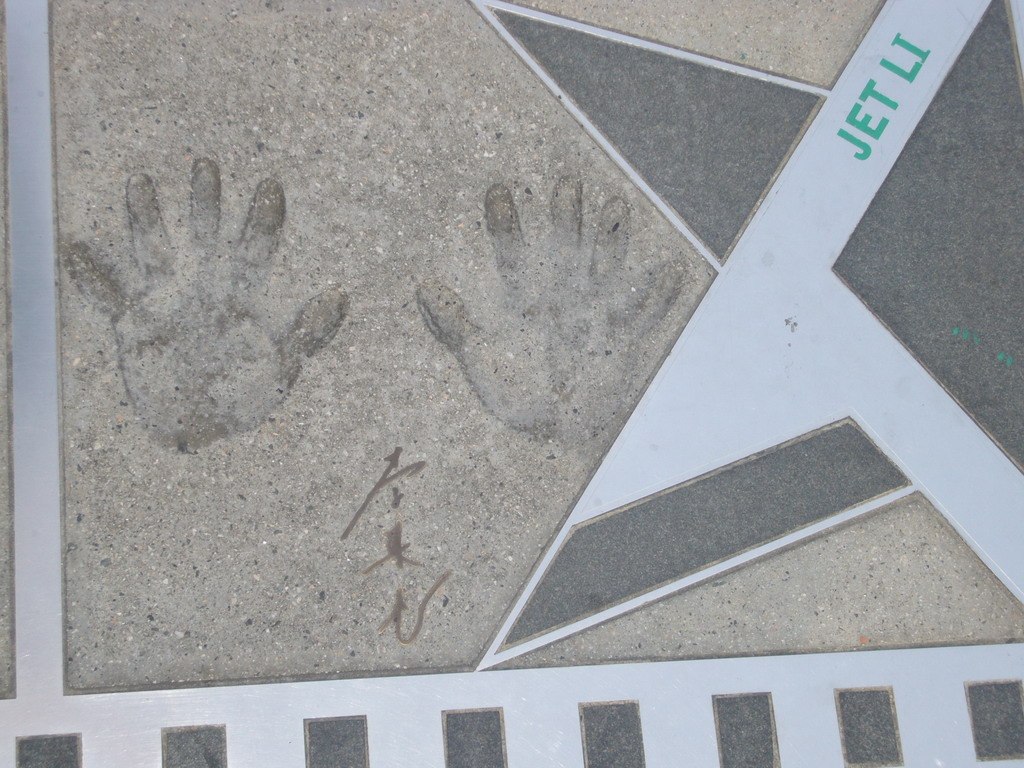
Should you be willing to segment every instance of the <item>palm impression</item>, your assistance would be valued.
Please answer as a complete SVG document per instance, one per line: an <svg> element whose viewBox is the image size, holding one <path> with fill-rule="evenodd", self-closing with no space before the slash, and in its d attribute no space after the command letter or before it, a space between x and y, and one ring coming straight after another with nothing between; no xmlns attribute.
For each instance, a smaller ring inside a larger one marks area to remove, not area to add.
<svg viewBox="0 0 1024 768"><path fill-rule="evenodd" d="M333 338L346 314L347 298L338 288L327 289L290 313L281 314L279 297L272 297L266 288L285 218L285 196L280 182L267 178L258 184L239 237L227 240L221 228L221 186L219 166L211 159L198 159L192 168L190 233L179 244L171 241L164 225L153 180L146 174L131 175L126 186L126 204L132 243L130 260L96 254L83 242L63 247L63 262L76 286L111 320L116 338L119 365L129 398L143 426L156 439L189 453L214 441L259 426L286 397L298 377L304 360L317 352Z"/></svg>
<svg viewBox="0 0 1024 768"><path fill-rule="evenodd" d="M486 222L495 257L477 291L479 305L474 306L445 284L434 280L421 283L417 295L419 308L431 333L454 354L485 407L512 427L541 439L553 439L565 445L596 437L623 406L624 395L641 383L639 343L672 308L682 288L684 272L675 262L636 259L630 250L630 209L617 195L606 199L592 225L584 226L583 184L578 178L565 176L556 181L550 203L550 226L531 242L524 236L513 194L503 183L490 187L483 202Z"/></svg>

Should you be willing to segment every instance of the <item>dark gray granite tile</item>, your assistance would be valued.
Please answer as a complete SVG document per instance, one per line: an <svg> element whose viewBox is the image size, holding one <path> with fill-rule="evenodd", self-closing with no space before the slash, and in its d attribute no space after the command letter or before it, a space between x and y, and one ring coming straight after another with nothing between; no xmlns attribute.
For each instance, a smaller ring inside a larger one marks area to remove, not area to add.
<svg viewBox="0 0 1024 768"><path fill-rule="evenodd" d="M65 735L37 736L18 738L17 743L17 768L81 768L81 737L77 734Z"/></svg>
<svg viewBox="0 0 1024 768"><path fill-rule="evenodd" d="M445 712L443 716L446 764L447 768L504 768L507 764L505 750L502 711L498 709Z"/></svg>
<svg viewBox="0 0 1024 768"><path fill-rule="evenodd" d="M1020 680L1000 682L970 683L966 687L976 754L979 760L1024 759L1024 707L1022 703L1022 689Z"/></svg>
<svg viewBox="0 0 1024 768"><path fill-rule="evenodd" d="M835 265L834 270L1015 461L1024 464L1024 316L1019 299L1024 292L1024 220L1019 213L1024 195L1024 115L1013 40L1002 0L994 0Z"/></svg>
<svg viewBox="0 0 1024 768"><path fill-rule="evenodd" d="M497 17L661 197L675 210L721 259L727 252L819 100L815 95L800 91L508 12L496 11Z"/></svg>
<svg viewBox="0 0 1024 768"><path fill-rule="evenodd" d="M777 768L779 764L778 751L771 696L768 692L755 694L714 696L713 701L720 754L721 768Z"/></svg>
<svg viewBox="0 0 1024 768"><path fill-rule="evenodd" d="M852 422L845 421L828 427L584 523L571 532L505 640L508 646L594 613L753 548L906 484L906 479Z"/></svg>
<svg viewBox="0 0 1024 768"><path fill-rule="evenodd" d="M634 702L618 702L614 703L589 703L580 705L581 727L584 751L585 768L644 768L645 764L641 724L638 704Z"/></svg>
<svg viewBox="0 0 1024 768"><path fill-rule="evenodd" d="M367 768L369 763L368 756L366 717L362 716L310 720L305 721L306 753L307 768Z"/></svg>
<svg viewBox="0 0 1024 768"><path fill-rule="evenodd" d="M873 649L1024 642L1024 607L987 567L940 512L917 492L725 573L503 662L498 668L523 668L686 659L848 651Z"/></svg>
<svg viewBox="0 0 1024 768"><path fill-rule="evenodd" d="M836 690L836 700L845 761L849 766L898 766L903 764L902 754L891 688Z"/></svg>
<svg viewBox="0 0 1024 768"><path fill-rule="evenodd" d="M227 768L226 746L226 734L224 726L198 726L196 727L168 728L163 730L163 768Z"/></svg>

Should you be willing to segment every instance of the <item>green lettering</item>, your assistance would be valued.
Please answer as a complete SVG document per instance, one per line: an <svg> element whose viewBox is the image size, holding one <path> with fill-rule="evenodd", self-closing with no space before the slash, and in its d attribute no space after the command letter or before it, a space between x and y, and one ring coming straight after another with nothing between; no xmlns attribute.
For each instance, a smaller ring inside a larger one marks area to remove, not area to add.
<svg viewBox="0 0 1024 768"><path fill-rule="evenodd" d="M876 84L876 80L869 80L867 85L860 94L859 100L865 102L872 97L884 105L894 110L898 108L898 103L875 89Z"/></svg>
<svg viewBox="0 0 1024 768"><path fill-rule="evenodd" d="M910 44L897 33L891 45L895 45L903 48L918 57L922 64L930 54L930 50L926 51Z"/></svg>
<svg viewBox="0 0 1024 768"><path fill-rule="evenodd" d="M870 156L872 150L870 146L863 140L851 134L844 129L840 129L837 135L848 141L860 150L860 151L853 156L857 159L863 160Z"/></svg>
<svg viewBox="0 0 1024 768"><path fill-rule="evenodd" d="M862 117L859 117L861 110L861 104L858 103L853 105L846 119L846 123L860 130L872 138L877 139L880 137L889 122L888 118L880 118L878 124L874 126L870 125L873 116L865 112Z"/></svg>
<svg viewBox="0 0 1024 768"><path fill-rule="evenodd" d="M887 59L883 59L880 63L883 68L885 68L909 82L913 82L922 66L920 61L914 63L913 67L908 71L901 68Z"/></svg>

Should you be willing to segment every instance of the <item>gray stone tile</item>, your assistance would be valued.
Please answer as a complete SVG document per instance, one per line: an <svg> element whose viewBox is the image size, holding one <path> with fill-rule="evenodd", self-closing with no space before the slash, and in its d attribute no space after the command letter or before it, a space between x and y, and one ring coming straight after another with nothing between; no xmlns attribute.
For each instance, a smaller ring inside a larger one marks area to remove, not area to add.
<svg viewBox="0 0 1024 768"><path fill-rule="evenodd" d="M507 763L506 756L502 710L498 709L483 710L453 711L443 713L446 768L506 768Z"/></svg>
<svg viewBox="0 0 1024 768"><path fill-rule="evenodd" d="M5 5L0 1L0 130L0 168L5 169L0 179L0 698L14 695L13 547L12 468L10 460L11 442L10 415L10 373L9 369L10 339L8 293L9 247L7 173L6 86L6 38Z"/></svg>
<svg viewBox="0 0 1024 768"><path fill-rule="evenodd" d="M684 5L670 0L651 0L641 3L623 3L619 0L520 0L519 4L688 50L826 86L834 82L874 17L880 4L877 0L823 0L810 4L796 0L768 0L752 3L747 0L689 0Z"/></svg>
<svg viewBox="0 0 1024 768"><path fill-rule="evenodd" d="M584 748L584 761L586 768L645 768L642 730L638 704L634 702L614 702L610 703L589 703L580 705L581 728Z"/></svg>
<svg viewBox="0 0 1024 768"><path fill-rule="evenodd" d="M1020 346L1024 324L1019 302L1024 286L1024 260L1019 245L1024 235L1018 204L1024 194L1024 109L1013 41L1003 1L992 3L835 265L835 271L1013 459L1024 464L1024 349Z"/></svg>
<svg viewBox="0 0 1024 768"><path fill-rule="evenodd" d="M17 768L81 768L81 736L76 734L62 735L25 737L17 739L16 754Z"/></svg>
<svg viewBox="0 0 1024 768"><path fill-rule="evenodd" d="M163 730L162 768L227 768L226 731L224 726L197 726L195 727L169 728Z"/></svg>
<svg viewBox="0 0 1024 768"><path fill-rule="evenodd" d="M677 212L720 259L725 257L819 100L815 95L654 52L646 49L512 13L496 12L499 19L650 185Z"/></svg>
<svg viewBox="0 0 1024 768"><path fill-rule="evenodd" d="M920 495L914 494L831 531L508 662L507 667L560 666L574 664L816 652L1024 641L1024 609L965 543L942 515Z"/></svg>
<svg viewBox="0 0 1024 768"><path fill-rule="evenodd" d="M509 645L582 618L775 539L906 484L906 479L851 421L841 422L688 482L574 528L533 593L505 641Z"/></svg>
<svg viewBox="0 0 1024 768"><path fill-rule="evenodd" d="M469 669L482 654L532 568L711 281L711 269L606 156L468 2L430 8L412 0L356 5L307 0L240 6L234 3L55 0L51 13L60 307L67 686L76 691L237 681L319 678ZM335 328L342 292L347 298L346 318ZM585 307L579 295L601 297Z"/></svg>
<svg viewBox="0 0 1024 768"><path fill-rule="evenodd" d="M779 760L771 693L751 694L714 696L713 702L719 748L721 768L778 768Z"/></svg>
<svg viewBox="0 0 1024 768"><path fill-rule="evenodd" d="M306 768L369 768L366 718L361 716L308 720L305 724L306 740Z"/></svg>
<svg viewBox="0 0 1024 768"><path fill-rule="evenodd" d="M1022 700L1022 688L1020 680L999 682L969 683L966 687L976 754L979 760L1024 759L1024 704Z"/></svg>
<svg viewBox="0 0 1024 768"><path fill-rule="evenodd" d="M892 693L892 689L849 689L836 691L836 701L845 763L850 766L898 766L903 764L902 751L900 742Z"/></svg>

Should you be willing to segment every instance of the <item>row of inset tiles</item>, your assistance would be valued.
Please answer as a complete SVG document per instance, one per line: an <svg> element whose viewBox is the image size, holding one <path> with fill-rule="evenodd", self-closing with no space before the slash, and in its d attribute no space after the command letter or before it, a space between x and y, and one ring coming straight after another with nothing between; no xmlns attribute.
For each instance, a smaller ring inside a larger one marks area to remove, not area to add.
<svg viewBox="0 0 1024 768"><path fill-rule="evenodd" d="M893 691L889 688L836 689L835 696L844 761L849 766L902 766L903 758ZM771 693L719 695L712 698L721 768L778 768L780 763ZM1021 681L972 682L965 685L976 754L979 760L1024 759L1024 710ZM645 760L639 703L635 701L580 703L581 734L586 768L645 768ZM502 708L442 712L446 767L451 768L507 768ZM366 768L370 765L366 716L305 720L306 768ZM226 726L206 726L164 729L162 733L163 768L227 768ZM17 768L79 768L81 764L81 734L23 737L17 743Z"/></svg>

